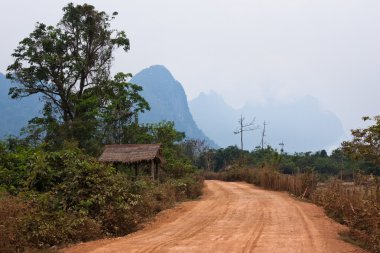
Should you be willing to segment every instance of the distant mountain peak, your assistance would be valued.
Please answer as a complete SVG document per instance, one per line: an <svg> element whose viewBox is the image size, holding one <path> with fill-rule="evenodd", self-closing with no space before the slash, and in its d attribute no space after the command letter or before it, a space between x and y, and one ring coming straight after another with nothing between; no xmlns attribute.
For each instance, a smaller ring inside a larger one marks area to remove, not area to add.
<svg viewBox="0 0 380 253"><path fill-rule="evenodd" d="M135 75L142 75L153 76L157 79L165 80L169 80L171 79L175 80L172 74L165 66L161 65L153 65L149 67L144 69L137 74ZM156 81L155 85L157 83Z"/></svg>
<svg viewBox="0 0 380 253"><path fill-rule="evenodd" d="M15 85L1 73L0 74L0 135L0 140L6 136L13 135L18 136L21 128L27 125L27 122L32 118L38 115L41 109L41 105L38 95L34 95L21 99L11 99L8 94L9 88Z"/></svg>
<svg viewBox="0 0 380 253"><path fill-rule="evenodd" d="M192 102L196 101L200 103L205 102L210 103L212 100L212 104L213 102L215 107L216 104L221 105L225 105L225 102L222 96L218 93L212 90L208 91L210 92L200 92L198 96L199 97L197 97L190 101L190 103L194 103Z"/></svg>
<svg viewBox="0 0 380 253"><path fill-rule="evenodd" d="M167 68L161 65L155 65L144 69L138 73L132 78L131 82L139 85L143 87L142 96L147 100L151 107L151 111L141 114L139 118L142 123L156 123L163 120L168 121L172 121L175 123L175 127L180 131L185 132L188 138L206 140L210 146L217 147L217 145L204 134L197 126L190 112L185 92L180 82L176 80Z"/></svg>

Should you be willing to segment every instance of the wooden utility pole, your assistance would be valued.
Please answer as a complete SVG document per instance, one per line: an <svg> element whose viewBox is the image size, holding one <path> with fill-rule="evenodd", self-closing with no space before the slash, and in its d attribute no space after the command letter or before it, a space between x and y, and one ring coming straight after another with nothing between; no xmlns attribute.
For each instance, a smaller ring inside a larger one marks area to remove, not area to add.
<svg viewBox="0 0 380 253"><path fill-rule="evenodd" d="M241 150L243 150L243 132L249 131L253 131L259 129L257 128L259 127L254 125L255 117L250 123L246 124L244 122L245 119L242 114L239 120L238 119L239 127L236 131L234 131L235 136L236 134L240 134L241 144Z"/></svg>
<svg viewBox="0 0 380 253"><path fill-rule="evenodd" d="M284 152L284 145L285 145L283 141L279 144L281 146L281 150L280 148L281 154Z"/></svg>
<svg viewBox="0 0 380 253"><path fill-rule="evenodd" d="M263 126L262 136L261 141L261 148L263 151L264 147L264 138L266 135L265 136L266 131L266 127L268 124L268 123L264 121Z"/></svg>

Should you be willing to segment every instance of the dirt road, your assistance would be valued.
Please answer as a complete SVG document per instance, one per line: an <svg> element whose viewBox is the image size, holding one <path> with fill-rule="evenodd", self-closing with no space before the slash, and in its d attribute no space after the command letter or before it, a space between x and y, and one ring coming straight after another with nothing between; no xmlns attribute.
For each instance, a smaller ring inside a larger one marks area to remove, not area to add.
<svg viewBox="0 0 380 253"><path fill-rule="evenodd" d="M118 252L146 253L153 252L199 252L210 253L224 252L228 253L237 252L245 253L252 252L259 253L290 252L311 253L364 252L356 247L340 240L338 234L344 227L327 218L321 209L311 204L295 200L290 197L285 193L266 191L244 183L229 183L217 181L206 181L205 194L201 200L182 204L173 209L160 213L156 220L142 230L121 238L103 240L77 245L64 251L68 253L76 253L89 252L93 253Z"/></svg>

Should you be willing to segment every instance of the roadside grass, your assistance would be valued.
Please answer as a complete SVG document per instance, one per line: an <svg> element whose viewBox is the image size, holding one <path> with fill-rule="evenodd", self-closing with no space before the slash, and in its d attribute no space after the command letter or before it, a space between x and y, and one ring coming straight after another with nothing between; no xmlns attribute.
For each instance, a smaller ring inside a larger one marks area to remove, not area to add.
<svg viewBox="0 0 380 253"><path fill-rule="evenodd" d="M0 252L4 253L19 252L42 253L56 253L58 249L69 244L116 236L122 236L140 229L142 224L152 218L161 211L172 207L178 202L197 198L202 194L203 182L202 177L193 177L189 175L185 178L173 179L160 183L149 180L131 181L124 182L128 187L120 190L113 201L100 207L99 212L91 214L53 208L57 199L54 195L45 200L45 196L40 196L32 201L27 198L2 194L0 200ZM122 195L131 197L123 200ZM52 202L47 205L45 201Z"/></svg>
<svg viewBox="0 0 380 253"><path fill-rule="evenodd" d="M269 190L286 191L292 196L300 200L314 203L323 207L327 215L340 223L349 226L349 231L340 235L343 239L363 248L368 249L372 252L376 253L380 253L380 185L378 179L370 180L363 176L353 184L347 184L334 178L318 187L318 176L311 171L302 174L290 175L281 174L273 168L268 167L260 168L248 168L234 167L232 169L218 173L210 172L204 172L205 179L213 179L225 181L244 181Z"/></svg>
<svg viewBox="0 0 380 253"><path fill-rule="evenodd" d="M346 242L364 249L369 249L367 245L363 242L358 239L359 238L354 237L350 231L342 231L338 233L341 240L345 241Z"/></svg>

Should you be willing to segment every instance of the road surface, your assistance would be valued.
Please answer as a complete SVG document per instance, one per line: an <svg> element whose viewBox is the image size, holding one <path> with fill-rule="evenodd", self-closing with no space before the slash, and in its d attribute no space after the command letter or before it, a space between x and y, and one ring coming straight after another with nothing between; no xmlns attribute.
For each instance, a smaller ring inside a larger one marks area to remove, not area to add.
<svg viewBox="0 0 380 253"><path fill-rule="evenodd" d="M360 249L339 239L338 232L347 229L327 218L322 209L312 204L295 200L285 193L264 190L245 183L230 183L218 181L205 181L205 193L201 200L183 203L174 208L160 213L154 221L143 229L137 232L121 238L101 240L77 245L64 250L65 253L82 253L89 252L93 253L118 252L144 253L155 252L186 252L215 253L222 252L230 253L234 252L245 253L251 252L260 253L290 253L294 252L305 253L332 253L365 252Z"/></svg>

